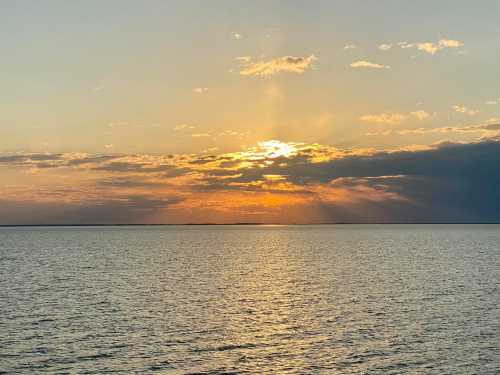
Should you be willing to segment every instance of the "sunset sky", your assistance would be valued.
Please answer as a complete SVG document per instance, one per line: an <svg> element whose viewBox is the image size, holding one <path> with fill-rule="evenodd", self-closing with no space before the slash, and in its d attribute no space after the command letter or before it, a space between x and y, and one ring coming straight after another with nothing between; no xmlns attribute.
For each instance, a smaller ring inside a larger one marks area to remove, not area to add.
<svg viewBox="0 0 500 375"><path fill-rule="evenodd" d="M243 222L276 223L368 222L500 222L500 2L495 0L391 1L235 1L20 1L5 2L0 13L1 80L0 125L0 224L170 223Z"/></svg>

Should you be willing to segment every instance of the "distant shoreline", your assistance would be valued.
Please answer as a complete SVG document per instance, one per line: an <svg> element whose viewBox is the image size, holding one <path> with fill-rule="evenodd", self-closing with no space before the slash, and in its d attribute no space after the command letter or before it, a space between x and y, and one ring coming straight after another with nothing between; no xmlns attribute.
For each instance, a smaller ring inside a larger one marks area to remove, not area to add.
<svg viewBox="0 0 500 375"><path fill-rule="evenodd" d="M146 226L306 226L329 225L499 225L500 222L383 222L379 223L373 222L333 222L331 223L186 223L172 224L166 223L148 224L144 223L136 224L0 224L0 228L27 227L122 227L131 226L135 227Z"/></svg>

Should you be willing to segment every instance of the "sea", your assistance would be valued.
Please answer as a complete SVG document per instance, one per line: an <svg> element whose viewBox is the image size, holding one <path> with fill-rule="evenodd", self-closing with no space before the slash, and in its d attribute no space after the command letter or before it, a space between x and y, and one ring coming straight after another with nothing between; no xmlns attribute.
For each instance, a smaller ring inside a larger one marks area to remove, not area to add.
<svg viewBox="0 0 500 375"><path fill-rule="evenodd" d="M0 374L205 374L500 374L500 225L257 225L185 226L0 227Z"/></svg>

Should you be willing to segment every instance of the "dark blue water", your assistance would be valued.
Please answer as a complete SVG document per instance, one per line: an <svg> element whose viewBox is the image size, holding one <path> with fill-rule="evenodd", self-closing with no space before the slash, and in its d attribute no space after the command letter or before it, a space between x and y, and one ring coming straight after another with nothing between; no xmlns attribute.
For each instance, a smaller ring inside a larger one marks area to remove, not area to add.
<svg viewBox="0 0 500 375"><path fill-rule="evenodd" d="M74 228L0 228L0 372L10 374L131 374L500 374L500 226L363 226L201 226Z"/></svg>

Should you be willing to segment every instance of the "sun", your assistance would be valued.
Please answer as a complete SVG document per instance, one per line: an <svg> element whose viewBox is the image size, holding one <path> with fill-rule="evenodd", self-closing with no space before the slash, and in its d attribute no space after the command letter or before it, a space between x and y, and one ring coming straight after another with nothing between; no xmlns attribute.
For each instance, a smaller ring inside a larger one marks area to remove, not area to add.
<svg viewBox="0 0 500 375"><path fill-rule="evenodd" d="M267 158L289 157L297 153L297 149L293 143L287 143L276 140L271 140L258 143L259 149L260 147Z"/></svg>

